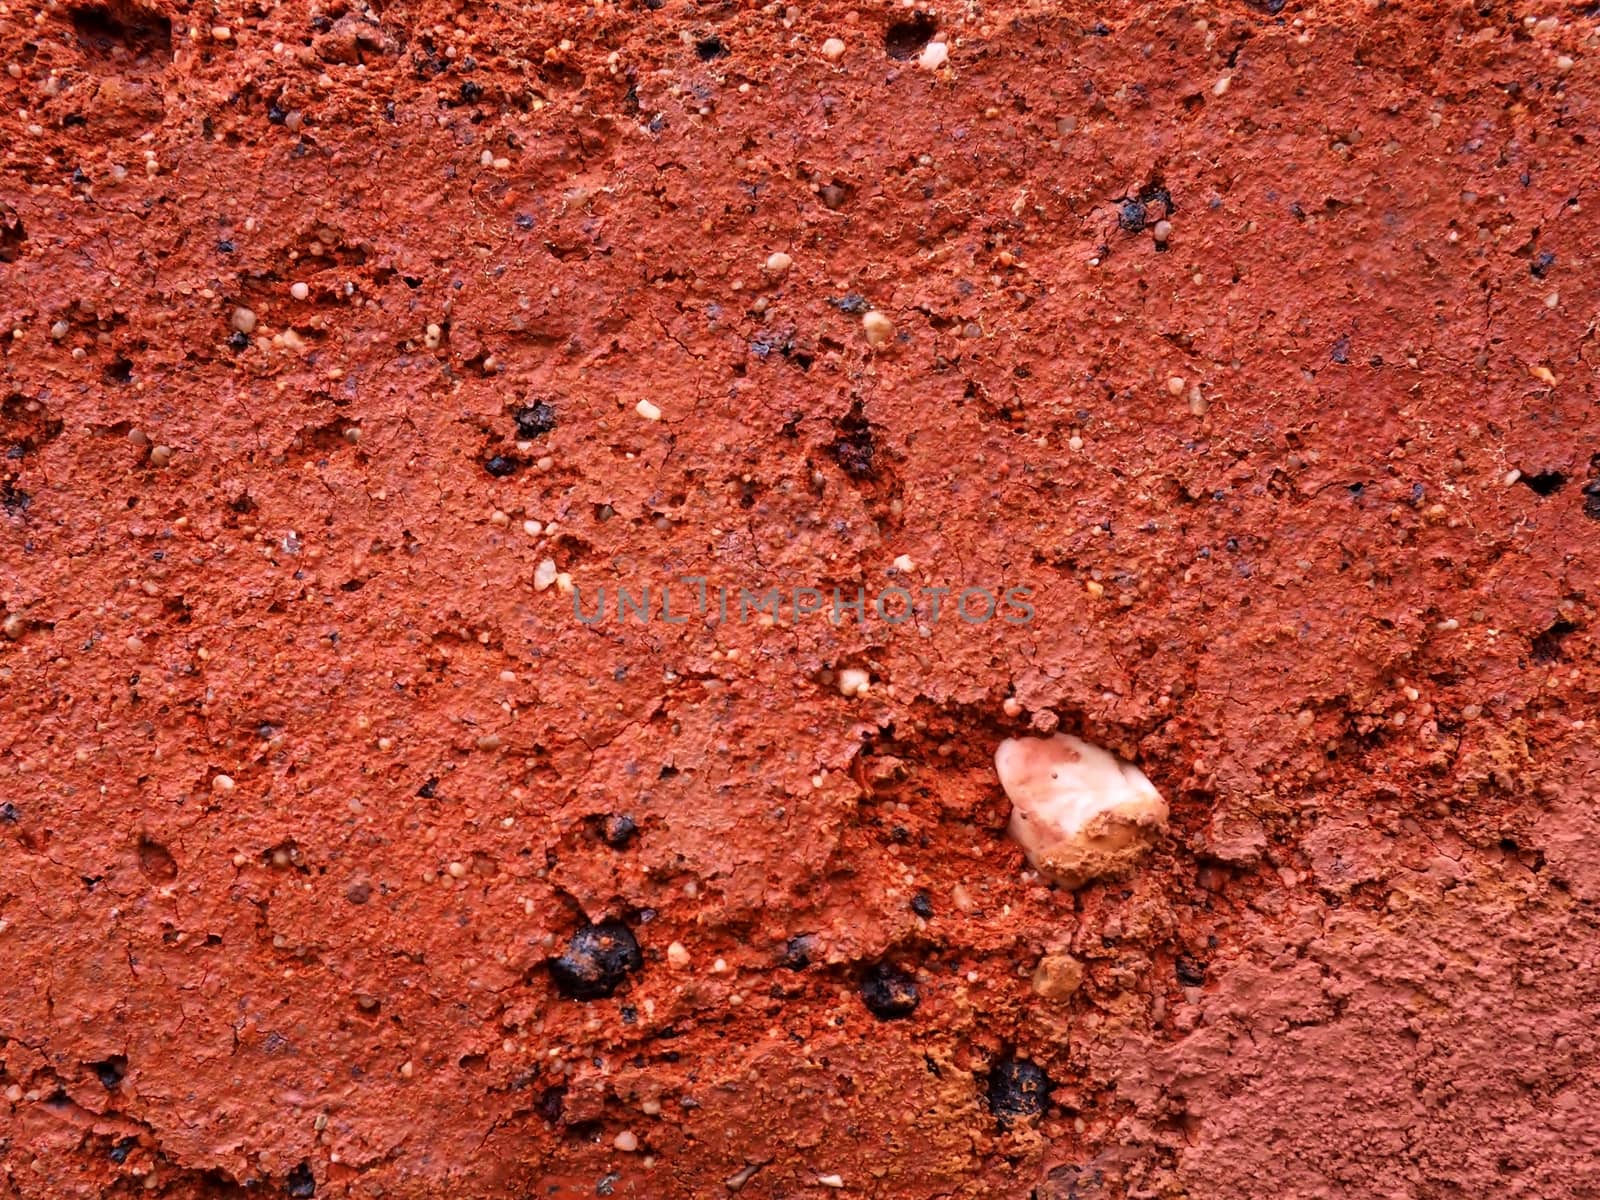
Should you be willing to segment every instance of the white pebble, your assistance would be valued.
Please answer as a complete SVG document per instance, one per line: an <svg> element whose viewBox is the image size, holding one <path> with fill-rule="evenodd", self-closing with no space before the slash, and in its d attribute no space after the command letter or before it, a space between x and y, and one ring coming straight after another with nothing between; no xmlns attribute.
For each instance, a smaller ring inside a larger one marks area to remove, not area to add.
<svg viewBox="0 0 1600 1200"><path fill-rule="evenodd" d="M836 37L830 37L823 42L820 49L823 56L830 61L836 62L842 58L846 52L846 44L840 39Z"/></svg>
<svg viewBox="0 0 1600 1200"><path fill-rule="evenodd" d="M947 63L949 56L948 46L943 42L930 42L922 51L918 59L918 65L927 70L935 70Z"/></svg>
<svg viewBox="0 0 1600 1200"><path fill-rule="evenodd" d="M894 559L893 566L899 571L903 573L909 573L914 569L915 565L914 560L907 554L901 554Z"/></svg>
<svg viewBox="0 0 1600 1200"><path fill-rule="evenodd" d="M690 962L690 956L688 951L680 942L674 941L668 946L666 954L669 965L678 969L686 968Z"/></svg>
<svg viewBox="0 0 1600 1200"><path fill-rule="evenodd" d="M1169 241L1173 230L1173 226L1170 221L1164 219L1156 222L1153 228L1153 235L1155 242L1163 244Z"/></svg>
<svg viewBox="0 0 1600 1200"><path fill-rule="evenodd" d="M888 344L894 335L895 329L893 321L885 314L876 310L869 310L863 315L862 322L863 329L869 343L876 348Z"/></svg>
<svg viewBox="0 0 1600 1200"><path fill-rule="evenodd" d="M1231 77L1227 76L1223 76L1217 80L1213 86L1212 90L1213 96L1220 97L1226 94L1231 84Z"/></svg>
<svg viewBox="0 0 1600 1200"><path fill-rule="evenodd" d="M54 323L50 329L50 336L55 340L60 340L66 337L70 330L70 324L63 319Z"/></svg>
<svg viewBox="0 0 1600 1200"><path fill-rule="evenodd" d="M541 592L547 589L555 583L559 572L557 565L552 559L546 558L537 565L534 575L534 589Z"/></svg>
<svg viewBox="0 0 1600 1200"><path fill-rule="evenodd" d="M1013 807L1007 833L1021 846L1033 867L1068 888L1077 888L1093 878L1125 874L1168 821L1168 805L1139 768L1075 737L1059 733L1049 738L1013 738L1002 741L995 754L996 769L1005 792Z"/></svg>
<svg viewBox="0 0 1600 1200"><path fill-rule="evenodd" d="M612 1145L618 1150L626 1153L636 1152L640 1144L637 1137L632 1131L624 1131L616 1136Z"/></svg>
<svg viewBox="0 0 1600 1200"><path fill-rule="evenodd" d="M234 309L230 322L232 328L238 332L248 335L254 331L257 325L257 316L251 308L241 306Z"/></svg>
<svg viewBox="0 0 1600 1200"><path fill-rule="evenodd" d="M659 407L647 400L640 400L635 407L635 411L643 418L649 421L660 421L662 414Z"/></svg>
<svg viewBox="0 0 1600 1200"><path fill-rule="evenodd" d="M866 670L859 668L845 668L838 672L837 687L841 695L852 698L866 695L870 687L870 675Z"/></svg>
<svg viewBox="0 0 1600 1200"><path fill-rule="evenodd" d="M766 261L765 268L768 273L775 276L781 276L789 270L793 262L792 258L787 252L777 251L771 254Z"/></svg>
<svg viewBox="0 0 1600 1200"><path fill-rule="evenodd" d="M298 301L303 301L308 299L310 293L308 285L303 282L295 282L290 289L290 293L293 298Z"/></svg>
<svg viewBox="0 0 1600 1200"><path fill-rule="evenodd" d="M223 774L219 774L213 778L212 783L213 789L219 791L229 791L233 790L235 786L235 782L230 776Z"/></svg>

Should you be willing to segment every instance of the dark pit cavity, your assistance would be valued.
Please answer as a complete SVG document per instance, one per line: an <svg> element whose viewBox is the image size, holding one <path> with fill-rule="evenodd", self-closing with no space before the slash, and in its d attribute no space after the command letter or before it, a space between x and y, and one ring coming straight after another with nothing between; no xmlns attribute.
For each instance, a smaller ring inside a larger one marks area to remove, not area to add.
<svg viewBox="0 0 1600 1200"><path fill-rule="evenodd" d="M887 29L885 35L885 51L891 59L903 61L916 57L937 32L937 25L930 15L919 10L913 13L910 18L892 23Z"/></svg>

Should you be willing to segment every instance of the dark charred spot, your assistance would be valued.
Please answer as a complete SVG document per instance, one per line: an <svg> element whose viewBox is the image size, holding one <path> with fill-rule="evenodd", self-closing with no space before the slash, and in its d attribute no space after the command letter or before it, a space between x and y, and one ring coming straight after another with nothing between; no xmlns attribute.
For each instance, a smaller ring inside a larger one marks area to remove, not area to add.
<svg viewBox="0 0 1600 1200"><path fill-rule="evenodd" d="M629 845L637 834L638 828L634 820L626 815L613 814L603 817L600 826L600 833L603 841L609 846L615 849L622 849Z"/></svg>
<svg viewBox="0 0 1600 1200"><path fill-rule="evenodd" d="M857 478L866 478L873 474L876 448L869 422L864 417L861 403L856 400L848 413L837 423L840 435L829 447L831 454L847 474Z"/></svg>
<svg viewBox="0 0 1600 1200"><path fill-rule="evenodd" d="M1118 223L1120 228L1127 232L1136 233L1143 231L1148 223L1149 215L1147 206L1136 199L1127 199L1121 203L1118 213Z"/></svg>
<svg viewBox="0 0 1600 1200"><path fill-rule="evenodd" d="M789 970L798 971L803 970L811 964L810 954L815 944L815 936L810 934L802 934L792 937L787 941L781 965Z"/></svg>
<svg viewBox="0 0 1600 1200"><path fill-rule="evenodd" d="M1016 1119L1035 1116L1042 1112L1049 1095L1050 1084L1044 1070L1026 1059L1006 1058L998 1061L991 1067L987 1080L986 1103L991 1112L997 1117L1002 1128L1008 1128Z"/></svg>
<svg viewBox="0 0 1600 1200"><path fill-rule="evenodd" d="M1556 260L1556 256L1550 252L1546 251L1540 253L1530 262L1529 269L1534 278L1543 280Z"/></svg>
<svg viewBox="0 0 1600 1200"><path fill-rule="evenodd" d="M727 56L729 52L727 47L720 37L713 35L697 41L695 49L699 59L703 61L710 61Z"/></svg>
<svg viewBox="0 0 1600 1200"><path fill-rule="evenodd" d="M583 927L570 939L565 953L551 963L551 973L561 993L571 999L592 1000L611 996L630 974L643 968L643 957L637 942L630 930L619 921L605 921Z"/></svg>
<svg viewBox="0 0 1600 1200"><path fill-rule="evenodd" d="M1198 987L1204 984L1207 964L1187 955L1178 955L1174 963L1176 977L1180 985L1186 987Z"/></svg>
<svg viewBox="0 0 1600 1200"><path fill-rule="evenodd" d="M515 459L500 455L495 455L485 461L484 468L492 476L498 478L508 477L516 472L518 465Z"/></svg>
<svg viewBox="0 0 1600 1200"><path fill-rule="evenodd" d="M514 415L519 439L530 440L547 434L555 428L557 421L555 409L548 403L541 400L519 408Z"/></svg>
<svg viewBox="0 0 1600 1200"><path fill-rule="evenodd" d="M860 986L861 997L867 1009L880 1019L886 1020L903 1018L912 1014L918 1006L919 996L915 982L907 975L890 965L880 963L869 968L863 976Z"/></svg>
<svg viewBox="0 0 1600 1200"><path fill-rule="evenodd" d="M910 903L911 910L918 916L927 919L933 916L934 912L929 895L924 891L919 891L912 899Z"/></svg>

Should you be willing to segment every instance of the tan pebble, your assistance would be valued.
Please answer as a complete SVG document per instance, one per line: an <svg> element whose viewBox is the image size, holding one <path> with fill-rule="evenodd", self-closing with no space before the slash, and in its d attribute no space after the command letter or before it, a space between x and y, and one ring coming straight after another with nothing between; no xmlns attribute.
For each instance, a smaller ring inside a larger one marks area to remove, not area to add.
<svg viewBox="0 0 1600 1200"><path fill-rule="evenodd" d="M1047 954L1040 961L1032 977L1032 990L1038 995L1047 999L1059 1000L1068 998L1078 991L1083 982L1084 972L1082 964L1069 954Z"/></svg>

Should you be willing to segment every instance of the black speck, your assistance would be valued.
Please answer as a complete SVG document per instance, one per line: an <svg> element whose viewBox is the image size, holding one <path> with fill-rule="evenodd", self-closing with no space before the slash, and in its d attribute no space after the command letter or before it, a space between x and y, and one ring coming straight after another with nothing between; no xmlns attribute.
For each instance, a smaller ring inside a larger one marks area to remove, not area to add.
<svg viewBox="0 0 1600 1200"><path fill-rule="evenodd" d="M488 459L484 464L486 470L492 477L503 478L514 474L518 465L514 459L505 456L497 455Z"/></svg>
<svg viewBox="0 0 1600 1200"><path fill-rule="evenodd" d="M133 1149L137 1146L137 1139L133 1137L128 1137L120 1140L112 1146L108 1153L108 1157L112 1163L120 1165L124 1163Z"/></svg>
<svg viewBox="0 0 1600 1200"><path fill-rule="evenodd" d="M1530 262L1529 269L1534 278L1543 280L1556 260L1556 256L1551 252L1546 251L1540 253Z"/></svg>
<svg viewBox="0 0 1600 1200"><path fill-rule="evenodd" d="M1145 229L1148 221L1148 210L1145 204L1135 199L1123 200L1118 213L1118 224L1125 232L1138 233Z"/></svg>
<svg viewBox="0 0 1600 1200"><path fill-rule="evenodd" d="M438 777L430 777L426 781L418 790L416 794L419 798L430 799L435 798L439 781Z"/></svg>
<svg viewBox="0 0 1600 1200"><path fill-rule="evenodd" d="M1035 1116L1042 1111L1050 1090L1050 1083L1044 1071L1032 1062L1024 1059L1007 1058L996 1062L991 1068L987 1079L986 1103L1003 1128L1009 1127L1016 1118Z"/></svg>
<svg viewBox="0 0 1600 1200"><path fill-rule="evenodd" d="M863 295L856 293L847 293L844 297L830 298L826 301L843 313L855 315L865 312L869 304Z"/></svg>
<svg viewBox="0 0 1600 1200"><path fill-rule="evenodd" d="M229 239L223 239L218 241L216 247L219 254L233 254L236 249L235 243Z"/></svg>
<svg viewBox="0 0 1600 1200"><path fill-rule="evenodd" d="M19 811L12 802L0 803L0 824L16 824L20 818Z"/></svg>
<svg viewBox="0 0 1600 1200"><path fill-rule="evenodd" d="M611 996L630 974L643 967L642 953L634 936L626 926L615 920L584 926L570 938L565 954L551 963L551 971L558 988L568 999L591 1000Z"/></svg>
<svg viewBox="0 0 1600 1200"><path fill-rule="evenodd" d="M527 231L534 229L534 220L532 216L528 214L518 214L514 219L515 226L518 230Z"/></svg>
<svg viewBox="0 0 1600 1200"><path fill-rule="evenodd" d="M229 347L235 351L242 351L249 347L250 341L249 337L244 333L237 330L230 334L228 341Z"/></svg>
<svg viewBox="0 0 1600 1200"><path fill-rule="evenodd" d="M125 385L131 382L133 363L126 358L118 356L104 368L104 377L108 382L121 385Z"/></svg>
<svg viewBox="0 0 1600 1200"><path fill-rule="evenodd" d="M483 87L475 81L468 80L461 83L459 90L460 97L463 103L470 104L476 103L483 96Z"/></svg>
<svg viewBox="0 0 1600 1200"><path fill-rule="evenodd" d="M933 910L929 896L926 892L919 891L910 902L911 909L917 916L927 919L933 916Z"/></svg>
<svg viewBox="0 0 1600 1200"><path fill-rule="evenodd" d="M729 52L726 46L720 38L714 35L700 40L696 43L696 54L703 61L710 61L727 56Z"/></svg>
<svg viewBox="0 0 1600 1200"><path fill-rule="evenodd" d="M1336 364L1347 364L1349 360L1350 340L1348 336L1342 336L1333 343L1330 353L1330 360Z"/></svg>
<svg viewBox="0 0 1600 1200"><path fill-rule="evenodd" d="M1207 964L1187 955L1178 955L1175 960L1175 974L1180 985L1186 987L1198 987L1204 984Z"/></svg>
<svg viewBox="0 0 1600 1200"><path fill-rule="evenodd" d="M884 1020L904 1018L912 1014L918 1006L919 998L915 982L908 976L888 964L876 964L867 970L861 981L860 993L865 1006L877 1017Z"/></svg>
<svg viewBox="0 0 1600 1200"><path fill-rule="evenodd" d="M637 833L637 825L630 816L613 814L605 817L602 822L601 831L602 838L607 845L615 849L625 848L632 842Z"/></svg>
<svg viewBox="0 0 1600 1200"><path fill-rule="evenodd" d="M315 1196L316 1190L315 1179L306 1161L301 1163L289 1172L286 1182L287 1195L298 1200Z"/></svg>
<svg viewBox="0 0 1600 1200"><path fill-rule="evenodd" d="M555 408L545 401L537 401L532 404L520 408L514 413L518 438L529 440L546 434L555 428L557 422Z"/></svg>
<svg viewBox="0 0 1600 1200"><path fill-rule="evenodd" d="M275 103L269 107L268 114L268 119L271 124L281 125L285 123L287 112Z"/></svg>

